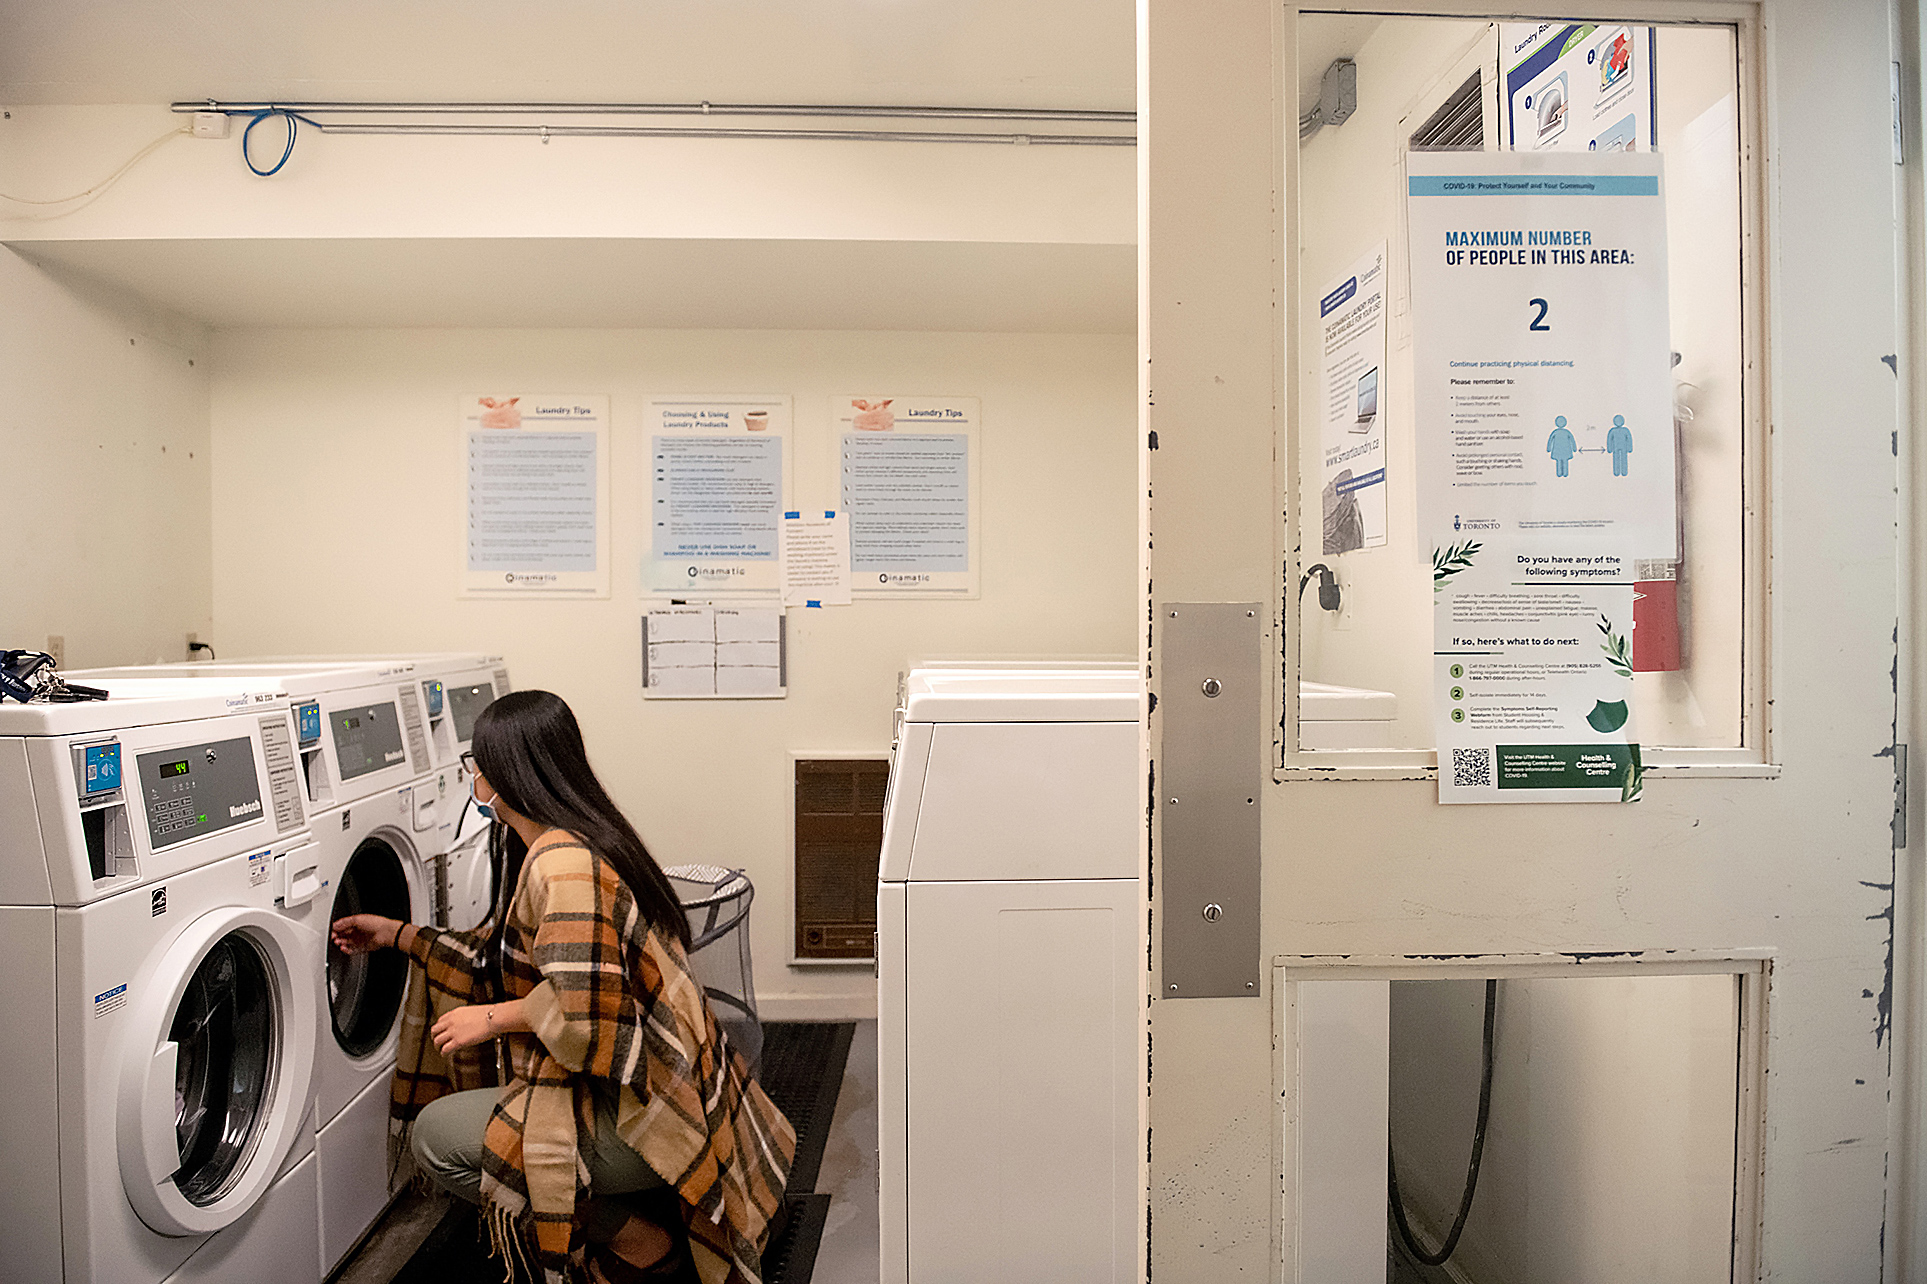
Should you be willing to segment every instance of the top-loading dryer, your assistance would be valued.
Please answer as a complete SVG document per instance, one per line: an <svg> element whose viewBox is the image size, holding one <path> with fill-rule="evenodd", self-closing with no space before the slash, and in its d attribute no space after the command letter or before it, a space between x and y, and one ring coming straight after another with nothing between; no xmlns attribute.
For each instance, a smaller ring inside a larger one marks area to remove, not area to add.
<svg viewBox="0 0 1927 1284"><path fill-rule="evenodd" d="M913 670L906 678L886 802L878 891L879 1183L882 1281L1039 1279L1124 1284L1135 1274L1139 1066L1134 1057L1141 976L1138 829L1143 820L1137 747L1141 681L1133 668ZM1049 1173L1049 1198L1036 1196L1040 1173Z"/></svg>
<svg viewBox="0 0 1927 1284"><path fill-rule="evenodd" d="M0 1080L8 1084L10 1107L0 1114L0 1149L21 1161L0 1168L0 1257L10 1278L89 1284L241 1284L318 1281L318 1224L310 1089L315 1019L312 845L296 776L288 701L276 692L233 685L110 680L107 701L68 705L0 704L0 970L8 979L0 991Z"/></svg>

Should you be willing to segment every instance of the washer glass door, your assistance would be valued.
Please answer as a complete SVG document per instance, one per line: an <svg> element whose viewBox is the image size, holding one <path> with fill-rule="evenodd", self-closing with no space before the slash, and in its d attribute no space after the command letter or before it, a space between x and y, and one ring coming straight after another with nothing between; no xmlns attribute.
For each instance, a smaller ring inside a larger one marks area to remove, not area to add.
<svg viewBox="0 0 1927 1284"><path fill-rule="evenodd" d="M206 1207L225 1193L257 1143L266 1116L278 1035L271 969L258 946L240 932L229 932L208 951L190 979L177 1006L167 1037L179 1047L175 1080L175 1134L181 1160L174 1182L190 1203Z"/></svg>
<svg viewBox="0 0 1927 1284"><path fill-rule="evenodd" d="M327 976L332 1028L339 1046L353 1058L367 1057L382 1046L400 1015L406 991L409 963L406 956L392 949L349 955L329 942ZM371 913L408 923L412 915L408 885L401 858L387 839L371 835L360 843L339 881L329 921L360 913Z"/></svg>

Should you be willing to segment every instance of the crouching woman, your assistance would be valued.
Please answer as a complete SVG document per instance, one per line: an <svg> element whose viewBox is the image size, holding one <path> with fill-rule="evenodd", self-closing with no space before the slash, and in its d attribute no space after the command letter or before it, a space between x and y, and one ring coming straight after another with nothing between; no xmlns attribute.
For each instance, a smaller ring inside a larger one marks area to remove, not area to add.
<svg viewBox="0 0 1927 1284"><path fill-rule="evenodd" d="M493 822L489 845L500 891L488 922L466 933L359 914L333 923L332 942L348 952L397 947L419 964L399 1055L392 1109L422 1172L442 1187L483 1206L495 1248L517 1279L559 1284L584 1278L609 1284L672 1280L751 1284L794 1156L795 1133L729 1044L688 964L689 928L669 883L589 766L579 726L567 705L552 693L528 690L498 698L475 721L471 764L475 801Z"/></svg>

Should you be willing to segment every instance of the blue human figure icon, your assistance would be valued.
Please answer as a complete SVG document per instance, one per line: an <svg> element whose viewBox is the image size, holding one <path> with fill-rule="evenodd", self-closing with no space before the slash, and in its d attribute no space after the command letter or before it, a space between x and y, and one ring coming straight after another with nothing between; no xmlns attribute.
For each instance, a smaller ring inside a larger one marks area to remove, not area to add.
<svg viewBox="0 0 1927 1284"><path fill-rule="evenodd" d="M1576 440L1567 428L1567 419L1564 415L1555 417L1555 429L1548 438L1547 449L1555 463L1557 477L1568 477L1569 461L1577 452Z"/></svg>
<svg viewBox="0 0 1927 1284"><path fill-rule="evenodd" d="M1608 432L1606 445L1613 457L1613 472L1615 476L1628 476L1628 455L1633 450L1632 435L1626 426L1623 415L1614 415L1613 426Z"/></svg>

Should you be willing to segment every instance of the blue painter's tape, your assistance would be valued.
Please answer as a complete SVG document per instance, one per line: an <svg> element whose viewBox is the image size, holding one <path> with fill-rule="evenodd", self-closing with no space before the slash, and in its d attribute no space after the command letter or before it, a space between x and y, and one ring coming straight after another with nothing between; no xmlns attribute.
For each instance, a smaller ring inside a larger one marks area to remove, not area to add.
<svg viewBox="0 0 1927 1284"><path fill-rule="evenodd" d="M805 604L806 608L815 608L820 609L822 604L817 600L806 600Z"/></svg>
<svg viewBox="0 0 1927 1284"><path fill-rule="evenodd" d="M836 515L835 510L826 510L824 515L826 519L833 519Z"/></svg>
<svg viewBox="0 0 1927 1284"><path fill-rule="evenodd" d="M788 519L800 519L800 511L788 511L783 515Z"/></svg>

